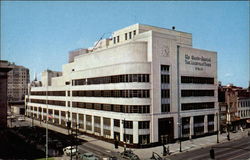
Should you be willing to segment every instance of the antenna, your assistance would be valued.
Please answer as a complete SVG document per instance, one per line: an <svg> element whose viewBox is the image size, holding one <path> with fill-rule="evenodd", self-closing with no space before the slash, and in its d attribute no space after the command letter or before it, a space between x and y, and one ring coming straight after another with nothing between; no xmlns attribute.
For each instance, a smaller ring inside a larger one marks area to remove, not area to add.
<svg viewBox="0 0 250 160"><path fill-rule="evenodd" d="M93 48L94 51L95 48L102 39L106 33L104 33L97 42Z"/></svg>
<svg viewBox="0 0 250 160"><path fill-rule="evenodd" d="M100 38L95 45L92 50L94 50L99 43L101 41L105 34L111 33L112 32L107 32L103 34Z"/></svg>

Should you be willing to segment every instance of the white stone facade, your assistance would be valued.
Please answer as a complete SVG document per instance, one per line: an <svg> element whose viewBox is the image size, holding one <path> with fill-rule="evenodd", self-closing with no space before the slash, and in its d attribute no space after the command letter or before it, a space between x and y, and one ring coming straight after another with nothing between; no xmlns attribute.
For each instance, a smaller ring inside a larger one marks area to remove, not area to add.
<svg viewBox="0 0 250 160"><path fill-rule="evenodd" d="M52 78L50 86L35 87L31 88L31 94L27 99L27 110L26 114L38 118L40 114L42 119L47 117L44 111L48 106L49 112L53 118L51 122L64 126L67 121L75 122L80 125L80 129L87 132L112 139L125 140L129 143L138 144L145 144L161 142L164 140L172 141L180 137L193 136L197 136L217 131L216 124L216 113L218 113L217 92L217 53L209 51L201 50L192 48L192 34L139 24L136 24L117 31L113 33L112 39L106 39L101 41L86 53L75 57L70 63L63 65L62 76ZM179 117L181 122L177 124ZM182 126L178 129L178 124ZM183 130L180 135L179 130Z"/></svg>

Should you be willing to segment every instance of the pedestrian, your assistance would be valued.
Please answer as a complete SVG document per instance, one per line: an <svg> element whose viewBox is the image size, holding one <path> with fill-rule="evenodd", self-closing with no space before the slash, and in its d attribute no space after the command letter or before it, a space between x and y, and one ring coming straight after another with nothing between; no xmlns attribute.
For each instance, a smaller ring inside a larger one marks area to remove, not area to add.
<svg viewBox="0 0 250 160"><path fill-rule="evenodd" d="M240 128L241 132L243 132L244 131L241 125Z"/></svg>

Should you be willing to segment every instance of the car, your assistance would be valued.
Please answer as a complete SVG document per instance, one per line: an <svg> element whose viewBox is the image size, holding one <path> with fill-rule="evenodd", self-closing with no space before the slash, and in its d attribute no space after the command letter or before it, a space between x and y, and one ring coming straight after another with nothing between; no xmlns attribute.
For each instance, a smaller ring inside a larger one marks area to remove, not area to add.
<svg viewBox="0 0 250 160"><path fill-rule="evenodd" d="M127 159L134 160L140 160L140 158L135 154L134 154L132 150L127 150L121 153L122 157Z"/></svg>
<svg viewBox="0 0 250 160"><path fill-rule="evenodd" d="M18 121L25 121L25 118L23 117L18 117Z"/></svg>
<svg viewBox="0 0 250 160"><path fill-rule="evenodd" d="M113 156L105 158L101 159L103 160L118 160L118 158Z"/></svg>
<svg viewBox="0 0 250 160"><path fill-rule="evenodd" d="M75 147L73 146L70 146L63 148L63 151L64 155L71 156L71 154L72 152L72 155L76 155L77 151Z"/></svg>
<svg viewBox="0 0 250 160"><path fill-rule="evenodd" d="M94 155L94 154L89 152L89 153L80 154L79 157L79 159L84 160L99 160L99 158Z"/></svg>

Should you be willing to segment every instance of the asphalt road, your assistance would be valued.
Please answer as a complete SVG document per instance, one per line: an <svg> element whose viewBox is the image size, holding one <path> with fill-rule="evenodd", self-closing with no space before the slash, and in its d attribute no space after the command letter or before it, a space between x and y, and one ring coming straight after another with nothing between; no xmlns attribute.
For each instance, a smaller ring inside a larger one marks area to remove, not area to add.
<svg viewBox="0 0 250 160"><path fill-rule="evenodd" d="M111 151L99 146L92 144L87 143L89 144L87 144L83 143L82 145L78 146L78 148L81 154L82 153L91 152L93 153L100 158L105 158L112 157L112 156L116 157L120 160L122 160L123 159L119 153Z"/></svg>
<svg viewBox="0 0 250 160"><path fill-rule="evenodd" d="M191 151L178 154L167 157L168 158L172 160L211 160L210 155L210 151L211 147L213 147L215 155L215 159L218 160L245 160L250 159L250 137L245 137L237 140L231 141L224 143L220 143L216 145L209 147L204 148Z"/></svg>
<svg viewBox="0 0 250 160"><path fill-rule="evenodd" d="M105 148L101 147L100 146L89 143L85 143L83 142L82 144L78 146L78 151L81 153L85 153L90 152L94 154L96 156L100 158L116 157L120 160L121 160L125 159L121 157L120 153L109 150ZM20 127L21 126L31 126L31 122L25 121L20 121L16 119L16 120L12 122L12 126ZM34 124L35 126L35 123Z"/></svg>

